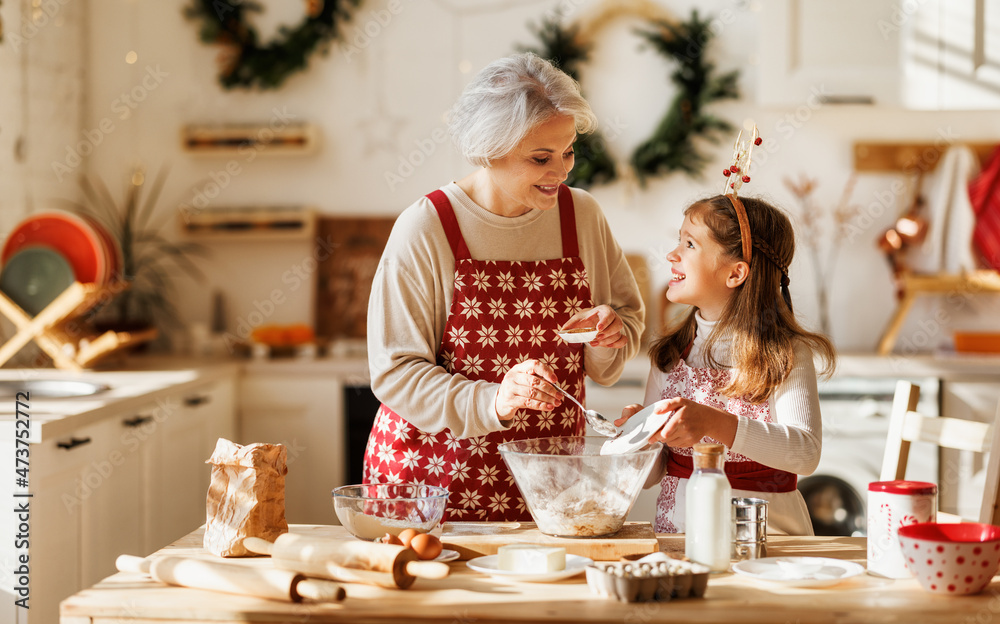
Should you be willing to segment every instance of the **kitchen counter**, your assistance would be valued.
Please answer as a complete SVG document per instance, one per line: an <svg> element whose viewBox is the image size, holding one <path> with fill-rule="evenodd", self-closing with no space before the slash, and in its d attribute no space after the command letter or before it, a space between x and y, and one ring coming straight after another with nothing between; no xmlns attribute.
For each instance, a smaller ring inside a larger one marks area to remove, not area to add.
<svg viewBox="0 0 1000 624"><path fill-rule="evenodd" d="M267 622L284 621L380 623L411 621L424 623L487 622L739 622L745 624L801 621L832 622L880 621L933 623L962 621L995 612L1000 584L996 579L981 595L949 599L923 591L915 580L888 580L862 574L833 587L813 589L764 585L731 573L712 575L704 598L624 604L592 594L582 575L554 583L499 582L470 570L463 561L451 562L451 577L436 581L420 579L408 590L391 590L359 584L345 584L347 599L338 603L288 603L161 585L142 575L119 573L67 599L61 604L62 624L97 624L105 622ZM823 556L866 563L865 538L768 536L770 556ZM156 554L210 557L201 548L203 532L200 528ZM351 539L341 527L292 525L291 531ZM683 552L683 536L660 535L660 550L671 553ZM271 564L264 558L238 560L241 565L266 566Z"/></svg>
<svg viewBox="0 0 1000 624"><path fill-rule="evenodd" d="M39 442L64 435L73 430L102 420L110 414L138 408L153 403L169 394L180 392L225 377L235 377L239 370L239 361L229 360L195 361L191 359L156 359L134 358L129 370L87 371L78 372L49 369L0 369L0 381L59 380L80 380L110 386L109 390L88 396L50 399L30 397L27 410L31 418L30 442ZM17 408L14 397L10 395L0 402L0 421L14 421Z"/></svg>
<svg viewBox="0 0 1000 624"><path fill-rule="evenodd" d="M837 370L836 375L847 377L905 377L909 378L936 377L947 381L956 379L967 380L975 378L986 380L1000 378L1000 354L952 353L945 353L914 355L891 354L882 356L871 353L848 353L838 353Z"/></svg>

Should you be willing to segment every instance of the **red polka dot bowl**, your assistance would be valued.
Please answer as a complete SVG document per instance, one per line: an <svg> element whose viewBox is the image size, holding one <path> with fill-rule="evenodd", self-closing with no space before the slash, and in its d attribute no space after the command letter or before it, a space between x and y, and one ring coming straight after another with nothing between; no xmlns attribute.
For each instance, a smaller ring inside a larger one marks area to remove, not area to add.
<svg viewBox="0 0 1000 624"><path fill-rule="evenodd" d="M907 567L924 589L935 593L955 596L980 593L991 581L1000 566L1000 526L980 523L920 523L899 527L898 537Z"/></svg>

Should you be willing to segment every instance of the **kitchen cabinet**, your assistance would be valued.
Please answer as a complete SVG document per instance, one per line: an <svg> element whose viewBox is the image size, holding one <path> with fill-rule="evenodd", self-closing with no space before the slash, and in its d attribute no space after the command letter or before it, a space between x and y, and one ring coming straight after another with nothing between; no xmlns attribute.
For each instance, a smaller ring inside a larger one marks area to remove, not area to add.
<svg viewBox="0 0 1000 624"><path fill-rule="evenodd" d="M100 443L99 426L83 427L66 438L31 446L30 488L34 495L29 501L30 510L30 588L29 611L18 610L23 622L56 622L58 602L71 593L85 586L82 577L82 527L83 505L89 504L79 496L79 485L86 466L98 458L99 453L94 451Z"/></svg>
<svg viewBox="0 0 1000 624"><path fill-rule="evenodd" d="M285 480L286 519L289 523L332 524L337 522L332 506L331 489L345 483L346 474L345 449L344 379L326 372L310 373L297 369L285 370L249 369L241 379L240 402L240 444L279 443L286 445L288 470Z"/></svg>
<svg viewBox="0 0 1000 624"><path fill-rule="evenodd" d="M196 388L167 398L159 403L152 414L161 427L149 450L150 460L149 474L148 527L147 552L177 539L195 526L203 524L206 518L206 498L210 482L211 468L205 462L210 458L219 437L235 438L235 380L227 380L210 386Z"/></svg>
<svg viewBox="0 0 1000 624"><path fill-rule="evenodd" d="M1000 108L1000 70L996 61L1000 50L995 32L1000 24L1000 13L985 2L970 0L922 0L918 2L899 2L895 0L842 0L838 2L818 2L807 0L764 0L760 3L757 66L757 101L763 105L799 107L784 120L789 131L807 121L812 112L825 104L856 103L924 110L990 110Z"/></svg>
<svg viewBox="0 0 1000 624"><path fill-rule="evenodd" d="M30 610L26 613L28 622L56 622L58 602L71 592L89 585L114 572L114 557L123 552L141 552L141 528L139 524L141 482L136 459L123 453L120 444L121 427L116 417L73 430L69 435L32 445L31 454L30 489L34 496L30 499Z"/></svg>
<svg viewBox="0 0 1000 624"><path fill-rule="evenodd" d="M17 621L26 624L58 622L58 601L115 572L115 559L122 553L145 555L189 532L205 522L205 502L210 468L205 464L218 436L235 437L235 374L202 384L187 385L184 390L163 393L138 407L110 408L98 419L67 430L59 435L38 440L37 430L32 433L30 464L30 500L30 609L0 610L0 623ZM0 444L8 457L13 457L13 436L4 435ZM13 562L12 539L1 556ZM13 536L16 526L9 526L4 535ZM15 522L8 513L2 522Z"/></svg>
<svg viewBox="0 0 1000 624"><path fill-rule="evenodd" d="M902 73L900 28L891 26L897 3L887 0L842 0L838 2L815 2L807 0L763 0L759 17L757 101L762 105L803 106L798 121L806 122L811 111L829 103L858 103L899 105Z"/></svg>

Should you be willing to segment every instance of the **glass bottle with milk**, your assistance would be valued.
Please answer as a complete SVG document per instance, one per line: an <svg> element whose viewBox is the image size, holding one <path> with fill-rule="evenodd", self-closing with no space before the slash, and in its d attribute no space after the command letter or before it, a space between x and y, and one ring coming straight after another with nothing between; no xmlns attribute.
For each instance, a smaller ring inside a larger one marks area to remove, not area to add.
<svg viewBox="0 0 1000 624"><path fill-rule="evenodd" d="M731 548L731 487L723 469L725 447L721 444L700 443L693 446L693 470L686 487L685 520L686 524L685 555L693 561L709 566L712 571L725 571L729 568Z"/></svg>

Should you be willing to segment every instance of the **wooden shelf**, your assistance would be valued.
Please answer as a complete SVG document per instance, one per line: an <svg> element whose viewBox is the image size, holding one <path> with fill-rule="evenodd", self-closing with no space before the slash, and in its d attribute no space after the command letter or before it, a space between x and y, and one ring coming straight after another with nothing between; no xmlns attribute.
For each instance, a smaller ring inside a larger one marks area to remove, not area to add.
<svg viewBox="0 0 1000 624"><path fill-rule="evenodd" d="M897 172L926 173L932 171L937 165L940 159L952 144L941 141L936 143L864 142L855 142L853 148L854 170L860 172ZM966 144L977 156L981 164L985 162L997 147L1000 141L987 143L979 142Z"/></svg>
<svg viewBox="0 0 1000 624"><path fill-rule="evenodd" d="M134 332L107 331L97 334L79 319L97 305L124 291L128 286L120 282L102 286L75 282L33 318L0 291L0 312L14 324L18 331L0 347L0 367L4 364L32 340L51 358L56 368L67 370L80 370L89 367L107 355L128 347L155 339L158 333L155 328Z"/></svg>
<svg viewBox="0 0 1000 624"><path fill-rule="evenodd" d="M879 342L877 353L884 356L891 352L905 319L919 295L928 295L948 293L993 293L1000 292L1000 273L990 270L981 270L962 274L914 274L906 273L901 276L901 298Z"/></svg>
<svg viewBox="0 0 1000 624"><path fill-rule="evenodd" d="M311 239L315 235L317 218L316 211L312 208L297 206L266 206L262 207L218 208L207 209L196 213L179 213L180 226L185 235L202 240L237 240L241 241L256 240L262 241Z"/></svg>
<svg viewBox="0 0 1000 624"><path fill-rule="evenodd" d="M288 123L279 128L266 124L187 125L181 131L181 142L183 151L191 156L225 158L238 158L245 161L250 154L265 156L296 156L312 154L318 150L320 134L317 125L306 123Z"/></svg>

